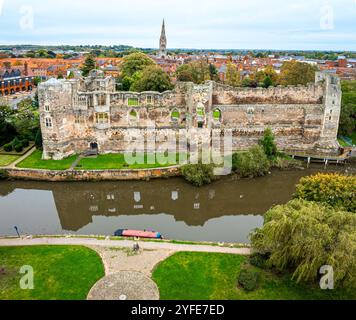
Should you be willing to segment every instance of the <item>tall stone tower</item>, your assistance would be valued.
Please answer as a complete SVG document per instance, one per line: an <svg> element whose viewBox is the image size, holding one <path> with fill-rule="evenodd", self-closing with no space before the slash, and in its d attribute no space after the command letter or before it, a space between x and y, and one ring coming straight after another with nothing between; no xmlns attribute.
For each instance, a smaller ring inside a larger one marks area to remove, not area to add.
<svg viewBox="0 0 356 320"><path fill-rule="evenodd" d="M162 28L161 33L160 39L159 52L159 57L161 58L165 58L167 55L167 39L165 29L165 21L163 20Z"/></svg>

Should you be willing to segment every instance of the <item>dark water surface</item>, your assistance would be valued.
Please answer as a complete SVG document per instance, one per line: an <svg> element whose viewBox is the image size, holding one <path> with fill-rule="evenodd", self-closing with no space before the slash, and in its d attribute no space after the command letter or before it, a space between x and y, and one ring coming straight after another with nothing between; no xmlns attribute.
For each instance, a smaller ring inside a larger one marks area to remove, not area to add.
<svg viewBox="0 0 356 320"><path fill-rule="evenodd" d="M271 206L288 202L295 190L295 185L301 177L320 171L325 171L320 167L303 171L275 171L270 175L262 178L237 180L231 177L225 177L211 185L200 188L192 187L182 179L156 180L148 182L93 182L61 183L33 182L0 182L0 235L16 235L14 226L17 226L22 234L69 234L92 235L112 235L118 228L143 229L152 230L161 232L165 238L198 241L247 242L249 233L263 224L263 215Z"/></svg>

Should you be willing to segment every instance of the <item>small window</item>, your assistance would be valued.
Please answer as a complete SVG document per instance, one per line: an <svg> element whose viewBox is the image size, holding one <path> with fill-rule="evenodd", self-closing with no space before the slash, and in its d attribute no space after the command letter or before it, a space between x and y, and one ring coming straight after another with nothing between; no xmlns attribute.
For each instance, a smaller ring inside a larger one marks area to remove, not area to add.
<svg viewBox="0 0 356 320"><path fill-rule="evenodd" d="M129 98L128 101L128 106L137 106L139 105L139 101L138 98Z"/></svg>
<svg viewBox="0 0 356 320"><path fill-rule="evenodd" d="M75 124L79 124L83 122L81 116L77 115L75 117Z"/></svg>
<svg viewBox="0 0 356 320"><path fill-rule="evenodd" d="M332 119L331 115L329 118L329 121L333 120Z"/></svg>
<svg viewBox="0 0 356 320"><path fill-rule="evenodd" d="M153 99L152 96L147 96L146 100L147 104L152 104Z"/></svg>
<svg viewBox="0 0 356 320"><path fill-rule="evenodd" d="M178 110L174 110L171 115L172 122L173 121L177 121L175 122L179 121L180 117L180 114Z"/></svg>
<svg viewBox="0 0 356 320"><path fill-rule="evenodd" d="M330 110L330 114L334 113L333 112L333 110Z"/></svg>
<svg viewBox="0 0 356 320"><path fill-rule="evenodd" d="M131 110L129 113L129 121L132 122L133 122L137 121L138 117L138 115L136 111L135 110Z"/></svg>
<svg viewBox="0 0 356 320"><path fill-rule="evenodd" d="M52 119L50 118L45 118L45 122L46 128L52 128Z"/></svg>
<svg viewBox="0 0 356 320"><path fill-rule="evenodd" d="M50 109L49 105L46 104L45 107L45 111L48 112L50 111Z"/></svg>
<svg viewBox="0 0 356 320"><path fill-rule="evenodd" d="M205 116L205 113L204 108L200 107L198 107L196 111L198 116L203 117Z"/></svg>
<svg viewBox="0 0 356 320"><path fill-rule="evenodd" d="M214 121L221 121L221 111L217 109L213 111L213 117Z"/></svg>
<svg viewBox="0 0 356 320"><path fill-rule="evenodd" d="M96 123L101 124L105 124L109 122L109 117L107 113L97 113L96 116Z"/></svg>

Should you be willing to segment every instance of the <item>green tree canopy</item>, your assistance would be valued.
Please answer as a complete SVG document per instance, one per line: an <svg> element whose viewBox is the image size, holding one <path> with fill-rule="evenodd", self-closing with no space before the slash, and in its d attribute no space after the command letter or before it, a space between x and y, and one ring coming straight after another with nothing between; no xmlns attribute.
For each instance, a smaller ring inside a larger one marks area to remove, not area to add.
<svg viewBox="0 0 356 320"><path fill-rule="evenodd" d="M356 213L356 176L349 176L337 174L320 173L312 176L302 178L296 188L295 198L324 203L339 209Z"/></svg>
<svg viewBox="0 0 356 320"><path fill-rule="evenodd" d="M277 155L277 146L275 142L275 138L271 128L267 128L264 133L264 137L261 139L260 144L262 147L266 155L270 158L271 158Z"/></svg>
<svg viewBox="0 0 356 320"><path fill-rule="evenodd" d="M177 79L180 81L187 81L188 78L190 80L188 81L193 81L194 83L199 84L203 83L208 80L212 80L211 77L211 68L208 63L204 60L197 60L199 61L194 61L179 67L176 72Z"/></svg>
<svg viewBox="0 0 356 320"><path fill-rule="evenodd" d="M259 253L269 257L267 263L268 267L274 267L281 271L287 271L292 270L294 273L292 278L298 282L308 282L317 284L317 276L321 267L325 265L333 266L335 286L356 288L356 215L341 211L337 211L322 204L300 200L293 200L287 204L274 207L266 213L264 226L252 233L251 237L253 249Z"/></svg>
<svg viewBox="0 0 356 320"><path fill-rule="evenodd" d="M90 71L96 69L96 62L94 56L90 54L90 55L87 56L84 62L82 67L81 68L82 73L85 77L89 75Z"/></svg>
<svg viewBox="0 0 356 320"><path fill-rule="evenodd" d="M149 57L145 54L141 52L135 52L128 55L123 58L123 62L121 66L121 74L122 78L127 77L132 77L135 73L143 71L144 68L148 66L155 65L156 63Z"/></svg>
<svg viewBox="0 0 356 320"><path fill-rule="evenodd" d="M225 83L231 86L235 86L233 87L239 86L240 82L240 76L236 65L230 62L227 65Z"/></svg>
<svg viewBox="0 0 356 320"><path fill-rule="evenodd" d="M315 72L317 71L317 67L311 65L307 63L298 62L298 61L293 60L286 62L282 65L280 77L280 84L285 85L307 85L307 84L315 81Z"/></svg>
<svg viewBox="0 0 356 320"><path fill-rule="evenodd" d="M151 65L153 66L148 66L143 70L138 79L133 82L130 89L132 91L142 92L143 91L154 91L163 92L169 90L173 88L169 75L160 67L156 65Z"/></svg>

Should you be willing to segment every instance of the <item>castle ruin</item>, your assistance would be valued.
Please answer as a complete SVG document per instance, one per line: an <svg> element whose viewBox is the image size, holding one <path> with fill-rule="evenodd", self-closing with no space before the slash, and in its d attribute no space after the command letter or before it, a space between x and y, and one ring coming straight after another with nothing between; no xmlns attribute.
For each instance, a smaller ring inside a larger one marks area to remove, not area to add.
<svg viewBox="0 0 356 320"><path fill-rule="evenodd" d="M172 91L162 92L124 92L116 91L115 78L105 76L101 71L93 70L87 78L64 80L51 79L39 85L38 90L41 125L43 140L43 158L56 160L95 149L100 153L118 153L127 151L127 141L123 138L128 129L134 128L140 131L143 137L147 137L147 128L154 124L157 141L164 141L164 137L177 134L181 129L204 128L212 131L216 129L232 131L234 151L245 150L258 143L267 127L273 129L279 149L334 154L338 151L337 135L340 117L342 92L339 78L330 74L317 72L315 83L304 86L271 87L267 89L261 88L236 88L209 81L200 85L189 83L178 83Z"/></svg>

